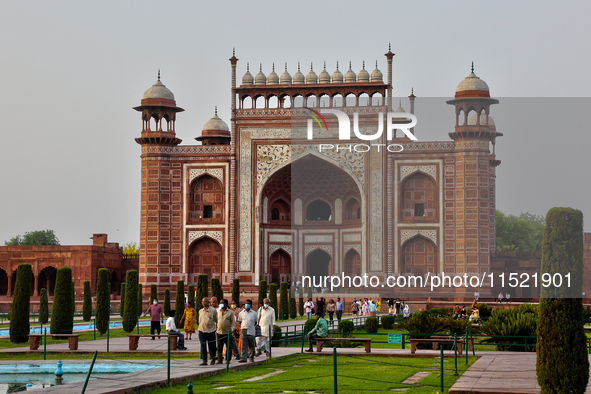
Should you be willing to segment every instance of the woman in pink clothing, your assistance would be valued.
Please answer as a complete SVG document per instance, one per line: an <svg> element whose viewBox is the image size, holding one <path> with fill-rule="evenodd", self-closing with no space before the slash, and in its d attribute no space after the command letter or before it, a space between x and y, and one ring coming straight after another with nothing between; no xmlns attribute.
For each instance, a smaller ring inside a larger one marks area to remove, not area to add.
<svg viewBox="0 0 591 394"><path fill-rule="evenodd" d="M363 316L367 316L367 301L364 301L362 307L362 312Z"/></svg>

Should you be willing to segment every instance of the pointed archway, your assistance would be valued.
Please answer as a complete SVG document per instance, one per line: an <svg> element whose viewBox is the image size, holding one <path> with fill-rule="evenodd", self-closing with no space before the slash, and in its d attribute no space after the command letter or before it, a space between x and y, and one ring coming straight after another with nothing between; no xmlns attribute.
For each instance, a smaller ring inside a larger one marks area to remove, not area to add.
<svg viewBox="0 0 591 394"><path fill-rule="evenodd" d="M195 283L197 275L203 273L207 274L209 279L216 277L220 279L223 271L223 253L221 245L214 240L208 237L202 237L191 244L189 251L189 262L188 273L190 283Z"/></svg>
<svg viewBox="0 0 591 394"><path fill-rule="evenodd" d="M316 287L320 287L324 277L330 275L331 269L332 257L328 253L321 249L317 249L309 254L306 259L305 271L307 275L312 278L312 284Z"/></svg>
<svg viewBox="0 0 591 394"><path fill-rule="evenodd" d="M403 274L424 275L428 273L434 274L438 274L437 253L437 249L433 242L421 236L415 236L403 244L402 251L402 255L400 271Z"/></svg>
<svg viewBox="0 0 591 394"><path fill-rule="evenodd" d="M290 283L291 281L291 257L284 250L280 249L271 254L269 261L269 283L275 283L279 286L280 283L284 281Z"/></svg>

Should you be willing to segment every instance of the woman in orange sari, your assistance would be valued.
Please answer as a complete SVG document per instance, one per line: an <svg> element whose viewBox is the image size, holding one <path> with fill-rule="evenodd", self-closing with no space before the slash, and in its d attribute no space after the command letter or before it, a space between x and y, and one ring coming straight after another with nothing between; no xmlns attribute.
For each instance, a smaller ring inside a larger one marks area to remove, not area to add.
<svg viewBox="0 0 591 394"><path fill-rule="evenodd" d="M191 304L187 302L182 318L180 319L184 321L184 331L187 335L187 339L190 340L192 335L195 331L196 313L194 308L192 308Z"/></svg>

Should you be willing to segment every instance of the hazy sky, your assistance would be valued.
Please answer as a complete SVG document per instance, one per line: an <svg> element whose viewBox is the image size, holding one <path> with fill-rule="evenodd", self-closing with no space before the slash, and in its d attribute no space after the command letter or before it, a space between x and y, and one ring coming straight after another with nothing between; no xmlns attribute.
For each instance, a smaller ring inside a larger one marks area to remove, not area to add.
<svg viewBox="0 0 591 394"><path fill-rule="evenodd" d="M555 205L581 208L586 215L586 231L591 231L591 212L588 150L591 145L589 117L591 82L588 69L591 62L591 3L587 1L550 2L530 1L429 1L217 2L185 1L163 2L143 1L23 1L3 2L0 29L0 88L1 144L0 242L31 230L54 229L62 244L89 244L92 233L107 232L111 241L123 243L139 241L140 205L140 146L133 141L141 132L141 115L131 107L139 105L143 92L155 82L158 68L162 70L162 82L173 91L178 105L186 110L177 117L177 135L186 144L194 141L218 104L220 117L229 122L230 104L230 69L228 60L235 46L240 79L249 61L255 75L261 62L267 76L274 61L279 75L286 61L293 76L299 60L306 74L312 61L318 74L324 60L331 74L338 60L344 73L350 60L357 73L364 59L370 73L376 62L386 75L385 53L391 41L394 54L394 96L407 96L413 86L419 115L421 98L453 96L456 85L469 74L470 62L475 61L476 74L489 84L492 95L502 101L491 113L504 137L498 140L497 205L505 213L518 214L523 211L542 214ZM431 127L416 125L419 139L446 140L454 125L453 110L444 106L442 115ZM523 99L519 97L576 97L569 100Z"/></svg>

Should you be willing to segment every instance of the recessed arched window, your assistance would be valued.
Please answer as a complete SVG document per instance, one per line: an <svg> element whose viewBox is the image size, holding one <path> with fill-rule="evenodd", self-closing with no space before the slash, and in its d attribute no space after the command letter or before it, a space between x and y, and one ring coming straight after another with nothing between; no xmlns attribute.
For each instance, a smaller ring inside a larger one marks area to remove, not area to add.
<svg viewBox="0 0 591 394"><path fill-rule="evenodd" d="M330 221L332 218L332 211L330 206L322 200L318 199L311 202L308 206L306 211L307 215L306 216L308 221Z"/></svg>
<svg viewBox="0 0 591 394"><path fill-rule="evenodd" d="M345 206L345 220L357 220L361 218L361 214L360 205L358 200L354 198L350 198L347 202Z"/></svg>
<svg viewBox="0 0 591 394"><path fill-rule="evenodd" d="M279 209L277 208L273 208L271 214L271 220L279 220Z"/></svg>
<svg viewBox="0 0 591 394"><path fill-rule="evenodd" d="M194 223L213 222L223 222L224 191L222 183L216 178L206 174L193 181L191 185L191 189L189 209L189 221Z"/></svg>
<svg viewBox="0 0 591 394"><path fill-rule="evenodd" d="M291 209L289 204L280 198L271 203L270 207L271 213L271 221L289 221L290 217Z"/></svg>

